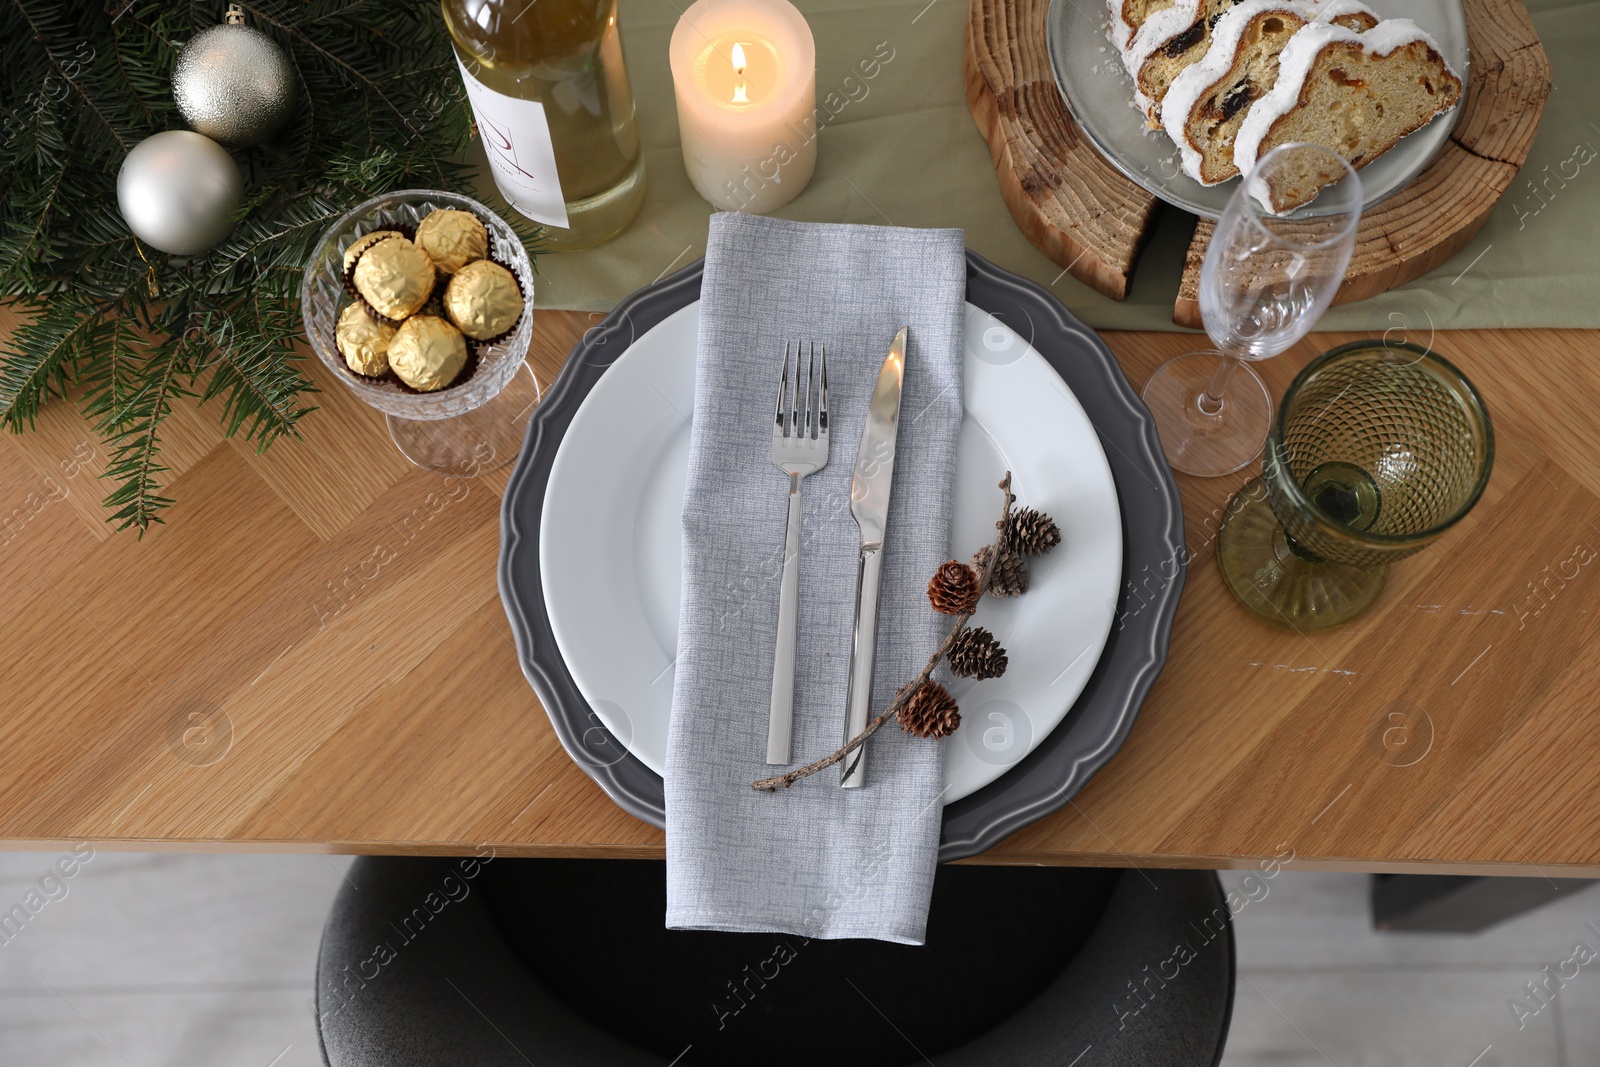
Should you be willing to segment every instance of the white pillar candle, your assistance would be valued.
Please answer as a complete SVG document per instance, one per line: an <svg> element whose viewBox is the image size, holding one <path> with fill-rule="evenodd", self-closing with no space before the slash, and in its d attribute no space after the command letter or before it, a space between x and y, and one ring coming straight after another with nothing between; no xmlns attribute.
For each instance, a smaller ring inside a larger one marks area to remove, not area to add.
<svg viewBox="0 0 1600 1067"><path fill-rule="evenodd" d="M680 17L671 39L670 54L685 167L697 191L715 207L761 215L792 201L808 184L815 166L818 120L815 105L815 45L808 24L788 0L698 0Z"/></svg>

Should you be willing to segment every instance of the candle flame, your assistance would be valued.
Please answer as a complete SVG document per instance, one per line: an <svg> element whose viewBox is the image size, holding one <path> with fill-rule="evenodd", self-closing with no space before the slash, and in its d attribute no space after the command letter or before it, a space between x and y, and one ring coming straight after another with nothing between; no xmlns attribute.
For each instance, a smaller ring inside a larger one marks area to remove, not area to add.
<svg viewBox="0 0 1600 1067"><path fill-rule="evenodd" d="M743 46L739 43L733 43L731 51L731 56L735 74L738 80L734 88L732 102L738 104L744 104L749 103L747 92L747 84L744 79L747 62Z"/></svg>

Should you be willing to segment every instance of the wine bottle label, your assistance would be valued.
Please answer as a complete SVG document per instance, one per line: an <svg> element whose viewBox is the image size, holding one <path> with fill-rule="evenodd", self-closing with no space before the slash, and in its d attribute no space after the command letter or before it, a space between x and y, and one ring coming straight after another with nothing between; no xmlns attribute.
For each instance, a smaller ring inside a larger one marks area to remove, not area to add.
<svg viewBox="0 0 1600 1067"><path fill-rule="evenodd" d="M543 103L509 96L487 87L471 75L458 57L458 64L497 187L506 200L522 214L547 226L568 228L569 220L558 174L549 126Z"/></svg>

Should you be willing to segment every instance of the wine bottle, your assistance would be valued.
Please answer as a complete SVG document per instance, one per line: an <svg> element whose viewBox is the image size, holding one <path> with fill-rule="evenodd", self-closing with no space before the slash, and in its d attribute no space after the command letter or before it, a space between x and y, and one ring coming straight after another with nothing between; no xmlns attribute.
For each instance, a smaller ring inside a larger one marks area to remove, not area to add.
<svg viewBox="0 0 1600 1067"><path fill-rule="evenodd" d="M635 111L617 24L616 0L442 0L444 17L456 51L466 92L497 187L514 209L545 226L547 244L554 249L576 249L601 244L620 233L640 210L645 190L643 158L635 124Z"/></svg>

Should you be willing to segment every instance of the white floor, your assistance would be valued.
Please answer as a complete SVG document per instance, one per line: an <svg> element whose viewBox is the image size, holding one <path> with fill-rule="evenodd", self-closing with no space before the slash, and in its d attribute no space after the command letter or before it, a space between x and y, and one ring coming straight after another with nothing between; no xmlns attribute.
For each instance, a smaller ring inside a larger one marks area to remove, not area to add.
<svg viewBox="0 0 1600 1067"><path fill-rule="evenodd" d="M41 887L59 856L45 853L0 853L0 916L35 890L46 902L31 919L0 948L0 1063L80 1067L321 1067L311 1002L313 966L323 921L348 860L318 856L230 856L115 854L100 851L65 881L57 875Z"/></svg>
<svg viewBox="0 0 1600 1067"><path fill-rule="evenodd" d="M35 913L14 934L0 926L0 1060L88 1067L319 1067L311 1009L311 975L322 922L347 860L317 856L159 856L100 853L64 880L54 870L56 854L0 854L0 916L34 892ZM1579 941L1600 948L1584 923L1600 920L1600 895L1588 889L1477 937L1376 934L1369 930L1366 877L1285 871L1269 882L1248 887L1252 900L1236 917L1241 978L1225 1067L1578 1067L1600 1063L1600 959L1579 969L1547 1007L1519 1022L1508 1003L1545 964L1566 961ZM1237 888L1243 876L1227 873L1224 881Z"/></svg>
<svg viewBox="0 0 1600 1067"><path fill-rule="evenodd" d="M1261 890L1259 882L1235 920L1240 976L1224 1067L1433 1067L1583 1067L1600 1063L1600 960L1565 969L1570 978L1544 1008L1529 997L1523 983L1542 976L1544 964L1557 971L1580 941L1600 953L1600 940L1584 924L1600 920L1600 894L1588 888L1474 936L1377 933L1370 929L1367 876L1285 871ZM1224 885L1238 890L1244 876L1224 872ZM1508 1005L1514 997L1529 1005L1520 1015Z"/></svg>

